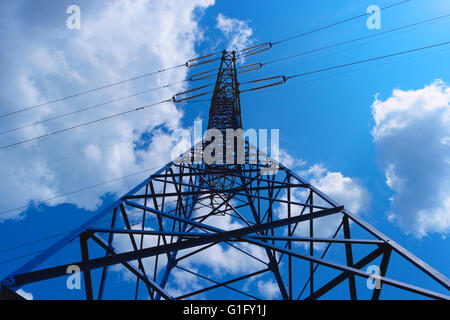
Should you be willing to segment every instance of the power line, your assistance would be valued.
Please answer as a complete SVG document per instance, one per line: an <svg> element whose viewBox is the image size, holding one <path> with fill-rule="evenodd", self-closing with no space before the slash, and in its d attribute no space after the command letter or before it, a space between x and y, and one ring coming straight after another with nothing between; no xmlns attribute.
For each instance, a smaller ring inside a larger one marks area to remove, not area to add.
<svg viewBox="0 0 450 320"><path fill-rule="evenodd" d="M94 120L73 126L59 130L55 131L39 136L24 140L0 147L0 150L23 144L29 142L44 138L64 132L68 131L85 126L103 121L120 116L122 116L134 112L143 110L150 107L165 103L172 102L172 99L168 99L163 101L139 107L122 112L118 113L105 117Z"/></svg>
<svg viewBox="0 0 450 320"><path fill-rule="evenodd" d="M174 69L185 65L179 65L179 66L168 68L138 76L117 82L106 85L92 89L84 91L71 95L61 98L53 100L47 102L32 106L21 109L11 112L0 115L0 118L6 117L12 115L26 111L38 108L58 102L60 102L72 98L79 96L97 91L118 85L135 80L150 76L167 70Z"/></svg>
<svg viewBox="0 0 450 320"><path fill-rule="evenodd" d="M0 132L0 135L6 134L12 132L30 127L50 121L74 114L86 111L100 107L109 104L117 102L134 97L147 93L155 91L159 89L167 88L174 85L182 83L189 80L183 80L177 82L154 88L142 91L126 96L118 98L101 103L80 109L53 117L34 122L23 126L17 127Z"/></svg>
<svg viewBox="0 0 450 320"><path fill-rule="evenodd" d="M165 164L161 164L152 168L124 176L97 184L89 186L61 195L56 196L51 198L39 201L31 207L36 207L40 204L62 197L80 192L103 185L125 179L129 177L133 176L160 168L160 167ZM1 249L0 252L1 253L9 252L15 250L28 246L41 242L55 238L72 232L72 230L64 232L55 234L42 238L11 247L5 249ZM45 250L39 250L7 260L1 261L0 260L0 264L11 262L43 251ZM22 209L30 207L28 205L8 210L0 213L2 215L13 211ZM174 200L165 202L166 204L178 202L179 200L178 199ZM96 223L97 224L103 223L109 219L105 219ZM127 215L130 216L139 215L139 213L133 213ZM133 226L137 224L133 224Z"/></svg>
<svg viewBox="0 0 450 320"><path fill-rule="evenodd" d="M450 16L450 14L440 16L408 25L395 28L375 34L370 35L330 45L320 48L303 52L262 63L254 63L249 66L255 66L250 70L246 70L242 72L253 71L267 65L298 57L332 48L379 36L397 31L432 22L447 18ZM205 78L203 77L196 79L196 77L204 74L213 72L215 70L208 70L197 75L191 76L189 80L184 80L169 84L155 88L146 90L130 95L105 102L71 112L60 115L55 117L49 118L30 124L0 132L0 135L8 133L29 127L49 121L58 119L66 116L85 111L133 97L174 85L189 81L195 81ZM246 66L242 66L241 69L246 68Z"/></svg>
<svg viewBox="0 0 450 320"><path fill-rule="evenodd" d="M241 92L252 91L266 88L272 86L281 84L290 79L302 76L318 73L364 63L410 53L428 49L441 46L448 45L450 42L445 42L439 44L423 47L382 56L353 62L345 64L297 74L286 77L282 76L283 80L270 84L241 91ZM142 110L155 105L176 101L172 98L170 99L151 104L145 106L132 109L105 117L84 123L36 137L24 140L11 144L0 147L0 150L4 149L53 135L91 124L127 114L133 112ZM268 79L258 79L247 82L248 83L263 81ZM208 93L209 92L191 97L188 98L194 98ZM197 89L192 89L191 91Z"/></svg>
<svg viewBox="0 0 450 320"><path fill-rule="evenodd" d="M182 67L192 68L219 60L219 58L214 58L206 60L204 59L213 57L221 52L213 52L215 53L208 54L204 56L191 59L182 64L177 65L172 67L164 68L160 70L144 74L95 88L83 91L67 96L31 106L19 109L8 113L0 114L0 118L2 118L52 104L83 95L108 88L154 75L160 73ZM274 45L278 44L313 33L327 29L340 24L360 18L369 14L365 13L360 15L353 17L328 25L306 32L292 36L288 38L277 41L273 43L269 42L257 45L241 50L241 52L246 52L242 55L249 56L269 49ZM412 0L405 0L382 8L379 10L384 10L403 4Z"/></svg>
<svg viewBox="0 0 450 320"><path fill-rule="evenodd" d="M78 156L84 155L84 152L78 152L73 154L46 162L46 164L50 164L60 162L62 162L75 157L80 157ZM188 104L193 103L210 102L210 99L195 99L197 100L185 101L177 102L177 104ZM129 141L126 139L123 140L116 141L113 143L101 145L100 144L99 148L102 149L108 148L118 143L124 143ZM11 175L18 174L20 170L18 170L14 172L9 172L8 174L2 175L1 174L0 179ZM31 170L34 168L32 167L28 167L20 169L26 171Z"/></svg>
<svg viewBox="0 0 450 320"><path fill-rule="evenodd" d="M6 117L26 111L38 108L58 102L97 91L115 86L136 80L177 68L184 67L192 68L219 60L219 58L214 58L206 60L204 59L212 57L221 52L213 52L215 53L208 54L204 56L191 59L182 64L137 76L116 82L70 95L43 103L20 109L4 114L0 114L0 118ZM273 43L269 42L257 45L241 50L241 52L245 52L245 56L253 55L260 52L270 49L274 45L282 43L303 36L330 28L337 25L360 18L369 14L368 12L360 15L353 17L328 25L306 32L292 36L288 38L277 41ZM412 0L405 0L382 8L379 10L384 10L403 4Z"/></svg>
<svg viewBox="0 0 450 320"><path fill-rule="evenodd" d="M12 251L18 249L35 244L41 242L55 238L69 233L73 231L72 230L68 231L51 235L44 238L39 239L32 241L30 241L26 243L5 249L0 250L0 253L3 253Z"/></svg>
<svg viewBox="0 0 450 320"><path fill-rule="evenodd" d="M366 12L362 14L333 23L319 28L315 29L302 33L271 43L274 45L282 43L288 41L314 33L339 25L347 22L361 18L371 14ZM404 0L382 8L380 8L380 11L395 7L411 1L412 0Z"/></svg>
<svg viewBox="0 0 450 320"><path fill-rule="evenodd" d="M60 233L51 235L44 238L39 239L31 241L12 247L5 249L0 250L0 253L8 252L28 246L41 242L48 240L64 235L65 235L70 233L74 231L72 230ZM29 253L11 258L6 260L0 261L0 264L4 264L18 260L32 255L40 253L46 250L36 250L38 251L33 251ZM142 213L127 213L128 217L138 216ZM112 218L108 218L95 223L94 225L100 224L110 220ZM72 244L79 242L79 238L71 240L70 244ZM180 200L176 199L164 203L168 204L177 202ZM140 222L129 225L132 227L141 224ZM152 170L160 167L159 166L154 168L148 170Z"/></svg>
<svg viewBox="0 0 450 320"><path fill-rule="evenodd" d="M109 84L95 88L79 92L71 95L56 99L43 103L19 109L8 113L0 114L0 118L9 116L45 106L83 95L101 90L136 80L151 76L153 75L182 67L190 68L213 62L219 60L217 58L206 60L203 59L219 54L217 52L208 55L188 60L186 63L166 68L156 71L137 76Z"/></svg>
<svg viewBox="0 0 450 320"><path fill-rule="evenodd" d="M314 29L309 31L298 34L284 39L273 42L266 42L262 43L240 50L237 58L241 56L245 58L268 50L272 48L273 46L301 37L321 31L325 30L338 25L358 19L371 14L367 12L362 14L342 20L337 22ZM380 11L389 9L411 1L412 0L405 0L398 2L388 6L380 8Z"/></svg>
<svg viewBox="0 0 450 320"><path fill-rule="evenodd" d="M360 44L355 46L351 46L342 50L319 57L317 57L313 59L302 62L302 65L307 65L311 62L328 57L341 53L358 48L364 45L366 45L371 42L367 42L367 43ZM383 40L389 38L387 37L397 36L404 33L412 31L412 29L407 29L409 30L404 30L395 34L391 35L388 35L377 40ZM276 69L278 70L282 70L291 69L295 66L300 65L297 63L293 66L283 67ZM241 74L249 72L254 70L249 70L250 66L251 65L243 66L248 68L240 72ZM261 74L266 76L273 75L273 73L271 72L265 72ZM262 63L256 63L258 66L255 70L263 68L262 67ZM440 16L442 17L432 18L435 19L443 18L445 19L444 20L449 18L444 18L446 16ZM421 26L417 26L414 28L419 28L425 26L423 25L419 25ZM437 20L432 22L432 23L436 23L441 22ZM300 53L300 55L303 55L309 52L302 52L304 53ZM377 34L373 36L380 35L381 34ZM355 39L353 40L348 40L353 42ZM317 49L315 50L319 50L321 49ZM413 25L408 25L411 26ZM242 70L242 66L241 69Z"/></svg>
<svg viewBox="0 0 450 320"><path fill-rule="evenodd" d="M4 264L8 263L24 258L44 252L46 250L38 250L26 254L9 259L1 261L0 260L0 264ZM70 245L75 244L79 242L79 239L75 239L73 240L67 245Z"/></svg>
<svg viewBox="0 0 450 320"><path fill-rule="evenodd" d="M365 36L337 43L323 47L311 50L288 56L265 62L257 64L259 70L263 66L275 63L294 58L302 56L309 54L319 52L328 49L344 45L371 38L394 32L428 23L433 22L450 17L450 13L445 15L429 19L411 24L395 28L378 33Z"/></svg>
<svg viewBox="0 0 450 320"><path fill-rule="evenodd" d="M67 155L61 158L59 158L49 161L45 162L45 166L53 163L62 162L72 158L81 156L86 154L83 152L79 152L68 155ZM1 179L8 176L16 174L19 174L19 171L27 171L37 167L40 164L33 163L32 166L26 167L27 168L22 168L13 172L10 172L6 174L0 176L0 180ZM100 145L97 147L101 150L107 148L108 148L117 144L125 143L129 141L129 139L124 139L120 140L116 140L112 143Z"/></svg>
<svg viewBox="0 0 450 320"><path fill-rule="evenodd" d="M143 110L156 105L172 102L176 103L180 102L205 95L211 93L209 92L202 93L186 98L180 99L176 99L177 96L193 91L202 89L212 85L204 85L204 86L197 88L192 89L179 93L175 95L170 99L165 100L151 104L135 108L108 116L91 121L80 124L59 130L52 132L39 136L24 140L0 147L0 150L6 149L15 146L40 139L68 131L88 125L96 123L113 118L125 115L134 112Z"/></svg>
<svg viewBox="0 0 450 320"><path fill-rule="evenodd" d="M26 242L27 243L22 243L22 244L0 250L0 253L3 253L12 251L25 247L41 242L48 240L54 239L54 238L65 235L72 232L74 230L70 230L60 233L53 234L46 237ZM140 212L137 212L133 213L127 213L128 217L140 216L141 214ZM94 224L98 225L105 222L110 220L111 218L110 217L99 221ZM167 204L174 203L180 201L177 199L173 200L164 202ZM160 168L160 166L149 169L148 171ZM140 224L140 221L139 223L131 224L131 226L134 226ZM30 254L26 254L26 257L27 256L34 253L28 253Z"/></svg>
<svg viewBox="0 0 450 320"><path fill-rule="evenodd" d="M266 78L256 79L242 83L240 84L247 84L260 82L264 82L268 81L273 80L273 82L262 86L241 90L240 93L251 91L254 91L283 84L290 79L323 72L338 69L344 68L350 66L361 64L373 61L380 60L392 57L425 50L433 48L440 47L450 44L450 40L446 42L440 43L423 47L413 49L394 53L362 60L352 62L340 65L325 68L307 72L292 75L288 76L279 76L281 75Z"/></svg>
<svg viewBox="0 0 450 320"><path fill-rule="evenodd" d="M37 201L32 205L26 205L10 209L0 212L0 215L4 215L14 211L25 209L31 207L36 207L44 203L60 198L70 195L74 194L91 189L118 181L134 176L153 170L160 168L161 165L155 167L130 174L117 178L109 180L99 183L85 187L72 191L62 194L57 195L47 199Z"/></svg>
<svg viewBox="0 0 450 320"><path fill-rule="evenodd" d="M399 62L412 59L416 59L423 56L434 54L441 51L437 51L435 52L423 53L423 54L415 56L400 59L387 62L358 69L356 69L340 73L338 73L320 78L313 79L295 83L287 84L283 87L287 87L295 85L296 86L300 84L304 84L313 82L321 80L328 79L343 75L362 71L371 69L382 66L390 65ZM246 97L261 94L261 92L257 91L256 92L250 93L241 94L241 96L245 96ZM273 87L275 88L267 89L266 91L278 90L277 89L279 88Z"/></svg>
<svg viewBox="0 0 450 320"><path fill-rule="evenodd" d="M46 250L38 250L30 253L19 256L9 259L1 261L0 260L0 264L4 264L18 260L24 258L40 253Z"/></svg>
<svg viewBox="0 0 450 320"><path fill-rule="evenodd" d="M308 72L296 74L286 77L286 80L307 75L318 73L331 70L338 69L350 66L369 62L388 58L424 50L444 46L450 44L450 40L446 42L440 43L423 47L413 49L395 53L367 59L357 61L341 65L335 66Z"/></svg>

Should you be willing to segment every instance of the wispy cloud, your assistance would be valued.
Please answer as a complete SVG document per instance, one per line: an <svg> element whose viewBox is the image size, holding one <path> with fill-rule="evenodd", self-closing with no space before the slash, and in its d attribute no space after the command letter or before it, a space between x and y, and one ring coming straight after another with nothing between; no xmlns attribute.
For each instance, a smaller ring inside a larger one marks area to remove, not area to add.
<svg viewBox="0 0 450 320"><path fill-rule="evenodd" d="M229 18L222 14L218 14L216 21L217 21L216 27L225 35L227 42L227 50L231 51L232 50L239 51L252 45L253 41L252 36L254 31L248 25L245 21L237 20L239 19Z"/></svg>

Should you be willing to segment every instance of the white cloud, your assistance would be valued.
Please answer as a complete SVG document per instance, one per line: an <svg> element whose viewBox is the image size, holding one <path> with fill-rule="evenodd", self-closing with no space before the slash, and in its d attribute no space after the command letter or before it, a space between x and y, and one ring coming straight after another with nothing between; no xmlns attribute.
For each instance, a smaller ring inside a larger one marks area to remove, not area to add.
<svg viewBox="0 0 450 320"><path fill-rule="evenodd" d="M367 209L370 201L370 195L366 189L354 178L344 176L341 172L334 172L330 171L320 164L315 164L305 171L300 172L300 175L304 177L313 185L328 196L339 203L344 205L346 209L356 214L357 214Z"/></svg>
<svg viewBox="0 0 450 320"><path fill-rule="evenodd" d="M167 284L166 289L173 297L177 297L200 289L204 287L212 285L212 283L207 281L200 278L194 274L183 270L178 268L174 268L171 272L171 277L172 281ZM195 273L199 273L199 269L190 266L186 269ZM199 299L203 296L201 294L191 297L191 299Z"/></svg>
<svg viewBox="0 0 450 320"><path fill-rule="evenodd" d="M272 280L265 281L261 280L260 279L257 283L257 288L262 297L269 300L272 300L279 297L280 295L280 290L276 282Z"/></svg>
<svg viewBox="0 0 450 320"><path fill-rule="evenodd" d="M280 163L292 170L298 167L304 167L307 163L305 160L301 159L296 159L287 152L286 150L280 149L279 153Z"/></svg>
<svg viewBox="0 0 450 320"><path fill-rule="evenodd" d="M450 88L439 79L422 89L405 91L397 89L384 102L376 98L372 106L372 110L375 124L372 132L378 153L380 162L385 171L387 185L394 191L388 214L389 220L397 223L405 232L421 237L434 232L446 235L450 229L450 149L448 143L450 135Z"/></svg>
<svg viewBox="0 0 450 320"><path fill-rule="evenodd" d="M232 50L239 51L250 46L253 42L252 38L253 31L248 25L245 21L240 20L226 17L222 14L219 14L216 19L217 22L216 27L225 35L228 42L227 50L231 51Z"/></svg>
<svg viewBox="0 0 450 320"><path fill-rule="evenodd" d="M29 106L133 76L179 64L196 55L194 46L203 36L194 14L213 4L214 0L186 0L181 7L179 1L122 0L109 2L104 7L82 10L83 18L80 30L68 30L63 23L60 28L39 29L39 34L31 37L27 32L27 20L18 18L23 8L31 4L26 1L16 3L9 18L13 21L4 44L12 49L1 53L5 69L0 78L2 93L0 97L1 113L15 110L22 106ZM90 185L164 164L169 161L171 148L170 131L181 126L182 111L170 103L84 127L55 136L1 151L0 161L2 180L0 187L0 211L21 206L29 202L48 198ZM186 69L180 68L134 82L1 119L0 126L6 130L147 89L184 79L186 75ZM8 134L0 136L1 146L92 120L168 98L183 88L182 84L71 116L48 122ZM143 174L127 181L123 181L51 201L51 205L68 202L89 210L95 210L101 203L100 196L109 191L116 191L118 195L126 192L130 184L134 184L143 179ZM143 133L150 138L147 148L135 149L141 142ZM0 220L19 218L18 211L0 216ZM65 161L53 161L68 157Z"/></svg>

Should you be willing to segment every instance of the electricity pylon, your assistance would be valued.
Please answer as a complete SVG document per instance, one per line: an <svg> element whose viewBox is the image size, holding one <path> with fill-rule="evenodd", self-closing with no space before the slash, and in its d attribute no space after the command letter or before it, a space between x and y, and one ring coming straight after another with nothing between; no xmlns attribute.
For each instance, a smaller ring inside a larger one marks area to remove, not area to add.
<svg viewBox="0 0 450 320"><path fill-rule="evenodd" d="M129 299L182 299L191 297L222 298L229 292L235 298L260 298L260 292L250 289L258 280L264 290L264 284L270 283L276 287L275 297L286 299L315 299L322 298L379 299L382 291L392 289L411 292L423 297L448 300L449 280L437 271L333 200L283 165L272 159L238 135L232 137L236 145L219 144L217 139L204 139L176 161L171 162L150 176L132 190L23 266L2 281L2 298L20 298L14 291L25 285L58 277L68 276L68 269L74 266L83 273L85 295L87 299L108 299L108 274L118 271L117 266L129 273L135 281ZM240 132L242 125L235 52L224 52L211 101L208 129L216 129L215 133ZM64 263L38 267L76 239L80 242L79 257L64 258ZM434 289L430 290L391 277L398 271L400 278L405 268L415 269ZM231 253L232 260L217 264L217 268L227 268L227 263L238 266L234 272L211 270L217 254ZM178 278L197 279L196 285L185 285L182 292L174 290L171 281L176 270ZM173 101L191 99L188 91L175 96ZM211 263L199 263L196 257L203 254ZM208 147L215 161L205 161ZM217 247L212 255L204 254ZM395 256L396 264L388 268ZM369 272L368 267L374 267L375 272Z"/></svg>

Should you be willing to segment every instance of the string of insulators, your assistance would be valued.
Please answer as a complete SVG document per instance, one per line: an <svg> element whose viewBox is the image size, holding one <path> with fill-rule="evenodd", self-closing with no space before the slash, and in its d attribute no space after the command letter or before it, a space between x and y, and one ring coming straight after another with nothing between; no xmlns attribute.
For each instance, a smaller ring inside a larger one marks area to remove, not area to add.
<svg viewBox="0 0 450 320"><path fill-rule="evenodd" d="M240 67L240 69L239 73L242 74L250 72L262 68L263 64L261 63L255 63L246 65Z"/></svg>
<svg viewBox="0 0 450 320"><path fill-rule="evenodd" d="M271 45L271 43L269 42L265 42L263 43L262 43L249 47L242 49L240 52L244 54L247 54L253 50L256 50L264 46Z"/></svg>
<svg viewBox="0 0 450 320"><path fill-rule="evenodd" d="M188 97L181 97L190 93L199 91L211 86L213 85L211 84L207 84L209 85L206 85L195 88L181 92L178 93L173 96L172 101L177 102L188 100L196 97L204 95L210 93L210 92L203 93L196 95Z"/></svg>
<svg viewBox="0 0 450 320"><path fill-rule="evenodd" d="M193 62L207 58L218 54L222 52L214 52L216 53L212 53L207 55L194 58L190 59L186 62L186 65L192 62Z"/></svg>
<svg viewBox="0 0 450 320"><path fill-rule="evenodd" d="M212 84L207 84L209 85L205 85L195 88L180 92L174 95L175 96L185 95L185 94L201 90L208 87L212 86Z"/></svg>
<svg viewBox="0 0 450 320"><path fill-rule="evenodd" d="M210 54L205 56L192 59L187 61L185 65L190 68L195 67L213 62L220 60L222 58L217 57L215 58L202 61L202 60L215 55L217 54Z"/></svg>
<svg viewBox="0 0 450 320"><path fill-rule="evenodd" d="M274 82L269 84L244 90L240 91L240 93L251 91L254 91L283 84L287 81L287 77L285 76L275 76L273 77L265 78L249 81L246 83L255 83L267 81L272 80L281 79L281 81Z"/></svg>
<svg viewBox="0 0 450 320"><path fill-rule="evenodd" d="M211 70L205 71L191 76L189 79L189 81L197 81L210 78L216 75L213 73L218 69L213 69Z"/></svg>
<svg viewBox="0 0 450 320"><path fill-rule="evenodd" d="M172 101L177 103L182 102L193 99L206 95L212 93L212 91L207 91L209 92L205 92L201 93L191 96L184 98L179 99L174 96L173 95Z"/></svg>
<svg viewBox="0 0 450 320"><path fill-rule="evenodd" d="M244 58L250 57L251 56L268 50L272 48L273 44L269 42L267 42L256 46L245 49L244 49L242 54Z"/></svg>
<svg viewBox="0 0 450 320"><path fill-rule="evenodd" d="M285 82L287 80L285 76L279 75L278 76L274 76L263 78L256 79L241 83L239 84L256 83L263 82L273 80L280 79L284 79Z"/></svg>

